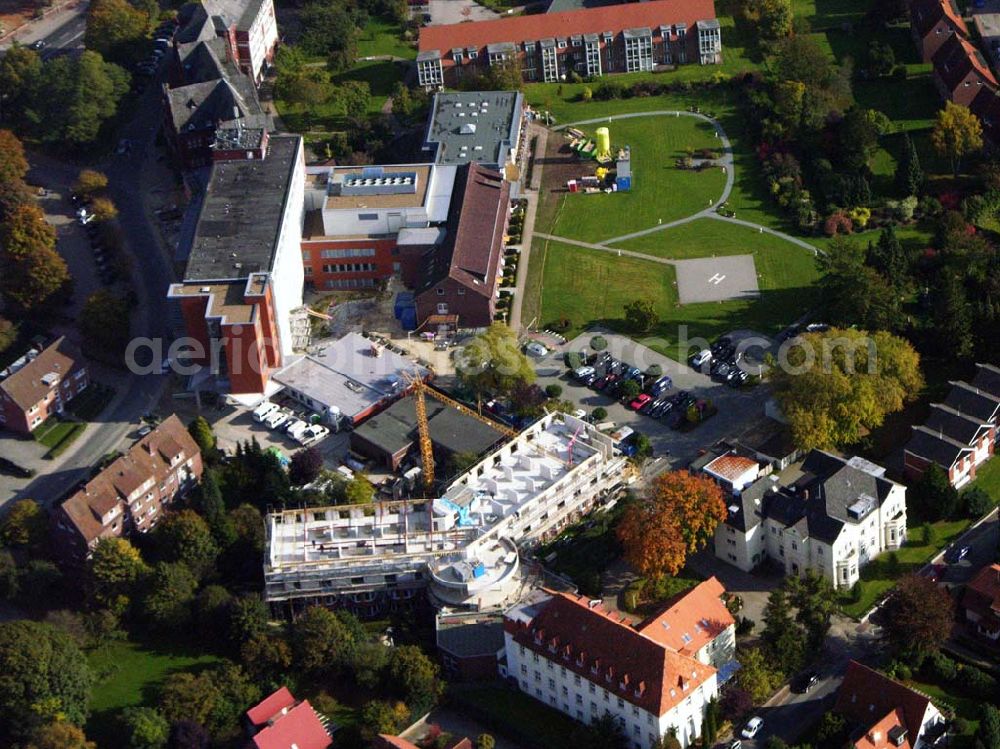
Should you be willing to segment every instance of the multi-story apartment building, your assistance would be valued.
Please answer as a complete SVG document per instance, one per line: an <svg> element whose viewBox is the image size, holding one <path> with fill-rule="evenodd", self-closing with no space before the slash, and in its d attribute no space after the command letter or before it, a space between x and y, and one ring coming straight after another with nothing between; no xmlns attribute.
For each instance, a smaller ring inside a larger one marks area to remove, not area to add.
<svg viewBox="0 0 1000 749"><path fill-rule="evenodd" d="M258 394L266 391L272 374L293 351L291 311L302 306L303 270L301 251L305 170L301 136L276 134L263 142L263 150L238 151L242 158L214 162L199 216L183 282L171 285L167 296L178 301L187 335L200 345L190 361L202 369L193 375L200 381L232 394Z"/></svg>
<svg viewBox="0 0 1000 749"><path fill-rule="evenodd" d="M50 416L62 413L67 403L84 390L89 384L88 370L79 351L65 337L61 337L46 347L33 347L24 355L0 372L0 428L22 433L29 434Z"/></svg>
<svg viewBox="0 0 1000 749"><path fill-rule="evenodd" d="M763 476L731 499L727 519L716 530L714 542L717 557L748 572L768 559L781 565L787 574L801 576L809 569L825 577L837 588L848 588L858 581L862 567L883 552L900 548L906 539L906 487L884 477L885 469L859 458L845 459L815 449L802 461L797 480L784 487L777 476Z"/></svg>
<svg viewBox="0 0 1000 749"><path fill-rule="evenodd" d="M197 445L176 415L172 415L69 497L55 510L53 519L60 554L69 562L80 563L86 559L101 538L127 537L133 534L146 532L155 526L168 506L196 485L202 474L202 458Z"/></svg>
<svg viewBox="0 0 1000 749"><path fill-rule="evenodd" d="M942 404L932 404L930 414L923 426L915 426L910 439L904 449L904 472L907 478L916 482L931 464L937 464L947 473L951 484L960 489L974 479L978 467L994 454L998 418L1000 418L1000 368L987 364L977 364L977 374L971 383L959 381L951 383L951 389Z"/></svg>
<svg viewBox="0 0 1000 749"><path fill-rule="evenodd" d="M464 78L481 73L486 67L516 61L527 81L561 81L572 71L581 76L599 77L605 74L646 71L684 63L720 64L722 51L721 31L712 0L654 0L646 3L620 4L449 25L428 26L421 29L417 65L419 84L429 89L456 85Z"/></svg>
<svg viewBox="0 0 1000 749"><path fill-rule="evenodd" d="M370 506L340 506L279 511L266 516L267 556L264 565L265 597L274 612L294 613L312 605L346 606L372 616L427 589L433 602L458 609L481 610L503 606L518 598L523 582L518 550L532 547L580 517L621 485L626 460L614 447L612 439L582 420L560 413L545 416L503 447L491 453L450 484L438 498L381 503L375 513Z"/></svg>
<svg viewBox="0 0 1000 749"><path fill-rule="evenodd" d="M600 602L556 591L536 590L504 615L505 661L500 670L521 691L585 724L609 714L615 718L635 749L654 747L667 732L674 732L682 747L690 747L700 735L705 707L718 693L717 668L673 649L650 635L658 625L654 625L650 633L635 629L621 613L605 610ZM685 613L695 624L702 615L693 607Z"/></svg>

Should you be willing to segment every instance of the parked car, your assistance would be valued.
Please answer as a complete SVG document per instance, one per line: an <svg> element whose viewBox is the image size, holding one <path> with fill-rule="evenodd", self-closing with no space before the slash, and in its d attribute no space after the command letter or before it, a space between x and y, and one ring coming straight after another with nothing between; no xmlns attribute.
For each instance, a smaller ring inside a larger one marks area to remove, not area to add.
<svg viewBox="0 0 1000 749"><path fill-rule="evenodd" d="M321 425L312 425L305 430L298 440L299 443L303 445L307 445L320 440L327 436L330 430L326 427Z"/></svg>
<svg viewBox="0 0 1000 749"><path fill-rule="evenodd" d="M649 388L649 392L655 396L659 395L672 387L673 383L671 377L667 375L663 375L656 380Z"/></svg>
<svg viewBox="0 0 1000 749"><path fill-rule="evenodd" d="M39 39L29 45L30 49L37 51L44 49L47 45L46 41L42 39Z"/></svg>
<svg viewBox="0 0 1000 749"><path fill-rule="evenodd" d="M533 356L542 357L549 353L548 349L542 344L536 341L530 341L525 347L526 353Z"/></svg>
<svg viewBox="0 0 1000 749"><path fill-rule="evenodd" d="M279 409L278 405L269 401L265 401L256 407L256 408L252 413L252 418L259 423L263 422L270 414Z"/></svg>
<svg viewBox="0 0 1000 749"><path fill-rule="evenodd" d="M591 375L595 374L595 369L590 366L582 366L573 371L573 377L579 381L582 381Z"/></svg>
<svg viewBox="0 0 1000 749"><path fill-rule="evenodd" d="M699 369L712 361L712 352L708 349L703 349L692 356L690 360L691 366Z"/></svg>
<svg viewBox="0 0 1000 749"><path fill-rule="evenodd" d="M633 399L629 405L633 410L638 410L643 407L648 403L653 400L651 396L645 393L641 393L634 399Z"/></svg>
<svg viewBox="0 0 1000 749"><path fill-rule="evenodd" d="M115 153L118 155L123 155L129 153L131 149L131 142L127 139L121 139L117 145Z"/></svg>
<svg viewBox="0 0 1000 749"><path fill-rule="evenodd" d="M309 426L305 421L295 418L285 425L285 430L287 435L297 442L301 436Z"/></svg>
<svg viewBox="0 0 1000 749"><path fill-rule="evenodd" d="M289 420L290 414L282 409L279 408L271 413L265 418L264 423L271 429L278 429Z"/></svg>
<svg viewBox="0 0 1000 749"><path fill-rule="evenodd" d="M953 547L946 553L946 561L953 564L961 561L967 556L970 550L970 546L964 545L962 546Z"/></svg>
<svg viewBox="0 0 1000 749"><path fill-rule="evenodd" d="M764 721L758 716L753 716L747 723L741 733L743 738L752 739L761 729Z"/></svg>
<svg viewBox="0 0 1000 749"><path fill-rule="evenodd" d="M818 683L820 677L817 671L813 669L810 669L799 675L794 681L792 685L793 691L800 693L806 693Z"/></svg>

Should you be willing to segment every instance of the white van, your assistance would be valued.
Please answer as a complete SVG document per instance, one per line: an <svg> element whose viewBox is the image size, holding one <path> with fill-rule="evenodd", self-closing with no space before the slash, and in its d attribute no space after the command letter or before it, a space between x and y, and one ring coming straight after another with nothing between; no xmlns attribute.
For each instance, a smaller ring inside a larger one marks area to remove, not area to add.
<svg viewBox="0 0 1000 749"><path fill-rule="evenodd" d="M279 405L268 401L262 403L254 410L252 415L254 420L259 423L264 421L270 414L279 409Z"/></svg>
<svg viewBox="0 0 1000 749"><path fill-rule="evenodd" d="M287 422L290 416L289 413L279 408L272 412L265 418L264 422L270 429L277 429Z"/></svg>

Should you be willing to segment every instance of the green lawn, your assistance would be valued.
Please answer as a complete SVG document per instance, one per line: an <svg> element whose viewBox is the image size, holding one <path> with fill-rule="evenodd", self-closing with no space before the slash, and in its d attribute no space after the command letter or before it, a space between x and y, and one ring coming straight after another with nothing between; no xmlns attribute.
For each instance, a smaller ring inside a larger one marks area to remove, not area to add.
<svg viewBox="0 0 1000 749"><path fill-rule="evenodd" d="M402 31L398 25L378 17L372 17L360 34L357 45L358 58L377 56L390 56L408 59L416 59L416 49L413 44L405 41L402 36Z"/></svg>
<svg viewBox="0 0 1000 749"><path fill-rule="evenodd" d="M56 457L66 450L83 432L87 425L83 423L62 420L54 416L48 419L33 432L34 439L49 450L45 457L52 458Z"/></svg>
<svg viewBox="0 0 1000 749"><path fill-rule="evenodd" d="M587 594L599 596L601 592L600 574L621 555L621 548L614 531L624 505L620 503L613 511L596 514L569 527L555 539L541 547L535 553L536 557L545 561L546 566L561 574L569 577Z"/></svg>
<svg viewBox="0 0 1000 749"><path fill-rule="evenodd" d="M932 230L920 224L912 224L906 226L896 227L896 234L904 248L909 252L918 253L929 247L932 241ZM870 242L877 242L881 233L881 229L874 229L861 232L857 232L847 237L852 241L860 243L866 246ZM834 239L825 236L811 237L809 240L823 251Z"/></svg>
<svg viewBox="0 0 1000 749"><path fill-rule="evenodd" d="M553 749L570 749L573 745L571 738L579 725L562 713L514 689L502 686L463 684L449 694L451 700L492 730L523 746Z"/></svg>
<svg viewBox="0 0 1000 749"><path fill-rule="evenodd" d="M943 710L953 710L957 718L964 718L968 723L966 733L951 734L950 746L954 749L966 749L973 745L973 736L978 728L982 702L978 699L957 693L953 687L944 687L917 679L912 679L904 682L909 686L931 697L934 704Z"/></svg>
<svg viewBox="0 0 1000 749"><path fill-rule="evenodd" d="M684 156L686 149L718 149L720 144L713 127L708 122L688 117L666 117L662 116L615 121L609 124L613 147L627 145L631 147L633 180L632 191L607 194L563 193L555 197L555 220L549 233L578 240L597 242L688 216L708 207L709 200L718 201L725 186L725 176L720 168L709 168L699 172L677 168L676 161ZM580 175L593 174L597 161L580 161ZM594 125L585 131L592 137Z"/></svg>
<svg viewBox="0 0 1000 749"><path fill-rule="evenodd" d="M974 485L984 490L992 497L995 502L1000 502L1000 459L996 458L989 460L978 468Z"/></svg>
<svg viewBox="0 0 1000 749"><path fill-rule="evenodd" d="M968 519L952 521L940 521L932 524L936 536L935 543L929 546L922 543L922 531L920 527L908 529L908 542L896 553L899 562L898 569L893 570L889 562L889 554L884 554L864 567L861 573L863 595L857 603L842 600L841 607L847 616L858 617L864 613L891 588L901 576L917 571L942 549L965 531L971 523Z"/></svg>
<svg viewBox="0 0 1000 749"><path fill-rule="evenodd" d="M116 734L115 715L128 706L155 705L158 688L165 678L173 673L196 670L210 666L220 660L215 656L181 648L164 649L124 641L112 643L91 652L87 659L96 676L96 683L92 693L90 705L91 716L86 727L88 737L95 739L102 749L121 746L120 736Z"/></svg>
<svg viewBox="0 0 1000 749"><path fill-rule="evenodd" d="M814 31L823 30L829 28L839 28L844 23L856 22L870 7L871 0L793 0L792 6L795 17L806 18Z"/></svg>
<svg viewBox="0 0 1000 749"><path fill-rule="evenodd" d="M753 254L760 278L761 295L753 299L679 305L676 288L676 274L672 266L551 242L535 241L530 261L536 273L541 266L541 278L533 277L530 268L523 315L526 320L538 313L543 327L568 317L572 334L596 324L622 330L624 304L639 297L652 299L661 321L648 335L648 346L678 360L686 359L687 351L678 346L682 326L687 326L687 337L702 336L710 339L731 329L750 328L768 334L788 324L811 304L817 272L813 256L806 250L768 235L707 218L687 225L627 242L627 248L665 257L705 257L714 254ZM531 295L541 297L540 313L535 311L540 307Z"/></svg>
<svg viewBox="0 0 1000 749"><path fill-rule="evenodd" d="M345 109L340 101L335 98L330 101L322 103L311 103L307 105L292 104L280 99L275 100L275 106L287 128L293 132L306 133L310 131L326 133L344 130L348 125ZM368 81L371 91L371 99L368 109L368 115L379 115L397 83L405 78L406 63L383 61L369 61L358 63L351 68L333 77L332 81L337 84L350 80Z"/></svg>

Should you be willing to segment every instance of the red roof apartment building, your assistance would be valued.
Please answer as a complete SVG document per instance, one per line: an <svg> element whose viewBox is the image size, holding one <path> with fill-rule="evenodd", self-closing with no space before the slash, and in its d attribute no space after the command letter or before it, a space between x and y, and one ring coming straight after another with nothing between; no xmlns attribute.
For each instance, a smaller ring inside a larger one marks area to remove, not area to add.
<svg viewBox="0 0 1000 749"><path fill-rule="evenodd" d="M201 369L193 376L196 383L234 394L258 394L266 391L272 374L294 350L290 312L302 306L303 272L301 252L304 174L303 142L300 136L276 135L261 141L263 151L230 149L241 158L215 161L204 196L183 281L170 286L167 297L177 301L189 341L196 348L189 361ZM251 137L252 131L239 131L241 137Z"/></svg>
<svg viewBox="0 0 1000 749"><path fill-rule="evenodd" d="M23 356L0 372L0 429L6 429L28 435L52 415L62 413L67 403L84 390L89 384L88 370L79 351L62 336L46 348L34 347Z"/></svg>
<svg viewBox="0 0 1000 749"><path fill-rule="evenodd" d="M582 76L601 76L606 74L645 71L683 63L717 64L721 62L721 31L712 0L654 0L650 2L623 4L421 28L417 66L419 83L427 89L455 85L463 78L480 73L488 66L514 60L518 61L526 81L560 81L572 70Z"/></svg>
<svg viewBox="0 0 1000 749"><path fill-rule="evenodd" d="M60 555L68 562L81 562L87 558L101 538L127 537L135 533L143 533L154 527L162 516L163 510L193 487L201 477L203 469L201 454L195 442L177 416L172 415L64 501L54 512L54 522Z"/></svg>
<svg viewBox="0 0 1000 749"><path fill-rule="evenodd" d="M586 724L609 712L618 720L634 748L643 749L656 745L663 735L674 730L683 748L692 745L700 734L705 707L718 693L718 669L695 656L723 633L732 633L732 625L716 629L695 601L679 597L677 610L671 609L636 628L629 619L583 597L539 589L504 615L505 661L501 671L525 693ZM707 589L694 595L712 597L715 591Z"/></svg>
<svg viewBox="0 0 1000 749"><path fill-rule="evenodd" d="M310 704L308 700L298 701L285 686L281 688L247 711L245 715L245 723L251 739L250 745L256 749L328 749L332 742L330 734L325 722Z"/></svg>
<svg viewBox="0 0 1000 749"><path fill-rule="evenodd" d="M965 38L969 37L969 30L952 0L912 0L910 5L911 33L924 62L930 62L940 47L952 36L957 34Z"/></svg>
<svg viewBox="0 0 1000 749"><path fill-rule="evenodd" d="M969 40L960 34L951 34L932 57L933 68L933 80L942 98L964 106L969 107L980 91L986 88L996 90L997 81L981 53Z"/></svg>
<svg viewBox="0 0 1000 749"><path fill-rule="evenodd" d="M953 382L948 395L941 404L932 404L930 414L923 426L914 426L910 439L904 448L904 473L909 480L918 480L931 464L937 464L946 471L953 486L960 489L975 478L977 467L994 455L997 424L1000 417L1000 368L986 364L977 364L977 373L971 383Z"/></svg>
<svg viewBox="0 0 1000 749"><path fill-rule="evenodd" d="M850 742L856 749L925 749L934 745L943 734L946 726L944 717L928 696L914 690L856 661L851 661L838 693L833 711L844 717L851 729Z"/></svg>

